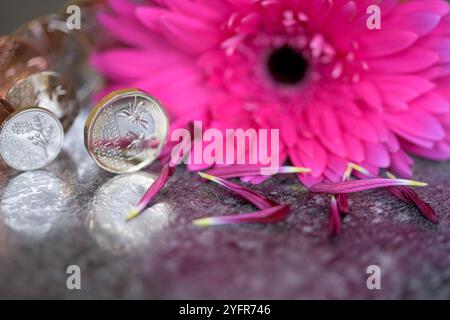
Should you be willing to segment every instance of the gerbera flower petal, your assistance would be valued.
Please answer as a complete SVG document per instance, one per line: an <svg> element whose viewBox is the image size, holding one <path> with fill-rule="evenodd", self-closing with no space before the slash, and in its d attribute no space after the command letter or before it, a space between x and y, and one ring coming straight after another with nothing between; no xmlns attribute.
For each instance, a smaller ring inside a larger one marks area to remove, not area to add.
<svg viewBox="0 0 450 320"><path fill-rule="evenodd" d="M339 212L338 205L336 198L333 196L331 196L330 214L329 225L329 236L332 237L337 236L341 231L341 220Z"/></svg>
<svg viewBox="0 0 450 320"><path fill-rule="evenodd" d="M373 167L373 172L385 168L407 176L411 176L413 161L407 161L407 153L438 160L450 159L450 53L448 49L450 32L450 3L443 0L411 1L386 0L377 2L382 12L382 29L370 30L367 26L367 6L374 4L369 1L320 0L300 1L285 0L267 1L237 0L156 0L137 3L131 0L110 0L111 12L100 14L98 19L118 42L117 46L93 56L94 65L107 79L109 88L139 87L157 97L165 104L172 121L189 115L190 120L202 120L205 128L231 129L243 128L280 130L280 150L286 150L292 165L311 168L311 172L298 173L299 180L308 187L324 180L340 181L345 170L341 165L351 161ZM248 171L248 181L253 183L263 182L266 178ZM253 149L240 150L235 160L248 156ZM188 170L200 170L203 166L189 166Z"/></svg>
<svg viewBox="0 0 450 320"><path fill-rule="evenodd" d="M170 177L175 173L175 167L168 163L163 166L163 167L159 176L153 183L138 203L136 207L131 210L127 217L127 222L137 217L149 204L165 185Z"/></svg>
<svg viewBox="0 0 450 320"><path fill-rule="evenodd" d="M414 204L421 212L427 219L434 223L439 223L439 218L436 214L434 210L429 204L422 200L412 188L405 186L401 186L399 187L389 187L387 188L389 192L404 202ZM387 175L392 179L397 178L388 172Z"/></svg>
<svg viewBox="0 0 450 320"><path fill-rule="evenodd" d="M440 59L438 54L431 50L420 48L413 48L411 49L396 55L378 59L374 59L369 62L369 67L375 69L373 70L382 71L386 73L409 73L418 72L430 67L437 63ZM391 66L390 70L382 69L387 65ZM409 61L414 61L417 63L413 64L409 63Z"/></svg>
<svg viewBox="0 0 450 320"><path fill-rule="evenodd" d="M418 34L411 31L399 30L392 29L385 32L374 35L372 37L361 39L360 43L362 48L366 54L362 54L367 58L374 57L378 57L390 55L397 53L404 50L412 45L419 38Z"/></svg>
<svg viewBox="0 0 450 320"><path fill-rule="evenodd" d="M341 182L337 182L323 183L317 184L311 187L310 190L315 193L342 194L352 193L364 191L374 189L387 187L394 186L426 186L426 183L409 180L401 179L391 179L373 178L375 179L354 180Z"/></svg>
<svg viewBox="0 0 450 320"><path fill-rule="evenodd" d="M261 209L265 209L278 205L271 200L266 198L260 194L250 189L245 187L212 175L200 172L199 171L199 175L203 178L214 182L241 196L249 201L254 204L257 208Z"/></svg>
<svg viewBox="0 0 450 320"><path fill-rule="evenodd" d="M348 199L348 194L338 194L336 197L337 204L339 211L342 214L340 215L345 215L349 213L350 213L350 211Z"/></svg>
<svg viewBox="0 0 450 320"><path fill-rule="evenodd" d="M216 21L221 19L223 13L218 12L207 6L193 2L189 1L181 0L166 0L167 5L173 10L195 18L203 20L203 19L212 21Z"/></svg>
<svg viewBox="0 0 450 320"><path fill-rule="evenodd" d="M400 188L402 192L405 196L408 199L414 204L417 206L417 207L423 214L427 219L436 224L440 221L434 210L429 204L425 202L419 197L415 191L410 188L406 187L400 187Z"/></svg>
<svg viewBox="0 0 450 320"><path fill-rule="evenodd" d="M270 207L256 212L234 215L229 215L217 217L210 217L198 219L193 221L193 224L197 226L204 227L224 225L231 224L254 223L273 223L278 222L285 219L289 215L290 211L290 207L287 205L277 205L279 206Z"/></svg>
<svg viewBox="0 0 450 320"><path fill-rule="evenodd" d="M218 166L208 171L207 174L223 178L224 179L249 176L269 175L280 174L305 173L310 172L310 168L287 166L283 166L275 168L264 167L260 165L231 165L229 166Z"/></svg>
<svg viewBox="0 0 450 320"><path fill-rule="evenodd" d="M98 19L106 30L110 34L116 39L121 42L125 44L137 47L141 47L145 45L149 40L148 35L144 32L146 31L141 29L137 23L126 18L122 19L100 12L97 17ZM121 28L117 28L117 25L121 25Z"/></svg>
<svg viewBox="0 0 450 320"><path fill-rule="evenodd" d="M434 210L429 204L422 200L412 188L408 186L390 186L386 188L389 192L403 202L415 205L422 213L427 219L434 223L438 223L439 219ZM346 175L348 178L353 170L354 170L372 179L377 177L371 173L366 169L361 166L357 165L353 163L349 163L346 173ZM392 173L387 172L388 177L393 180L397 179Z"/></svg>

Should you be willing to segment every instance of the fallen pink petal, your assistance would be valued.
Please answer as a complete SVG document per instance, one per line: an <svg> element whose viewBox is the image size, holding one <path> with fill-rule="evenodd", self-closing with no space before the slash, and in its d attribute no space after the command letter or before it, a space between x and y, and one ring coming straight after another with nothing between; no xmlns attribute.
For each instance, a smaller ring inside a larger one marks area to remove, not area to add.
<svg viewBox="0 0 450 320"><path fill-rule="evenodd" d="M387 188L389 192L404 202L414 204L427 219L436 224L438 223L439 219L434 210L431 206L420 198L414 190L409 187L402 186L400 187L389 187Z"/></svg>
<svg viewBox="0 0 450 320"><path fill-rule="evenodd" d="M210 170L206 173L208 174L225 179L240 177L259 176L264 172L269 173L271 169L256 165L233 165L227 166L217 167ZM310 169L301 167L283 166L278 168L274 168L271 175L278 174L305 173L310 172Z"/></svg>
<svg viewBox="0 0 450 320"><path fill-rule="evenodd" d="M174 167L168 163L163 166L163 167L159 176L153 183L149 188L145 194L138 203L136 207L131 210L127 217L127 222L135 218L141 214L141 213L149 204L166 184L169 178L173 175L175 171L175 167Z"/></svg>
<svg viewBox="0 0 450 320"><path fill-rule="evenodd" d="M339 194L336 196L337 204L339 211L342 214L340 215L345 215L349 213L350 213L350 209L348 199L348 194L346 194L342 193L344 194Z"/></svg>
<svg viewBox="0 0 450 320"><path fill-rule="evenodd" d="M225 180L224 179L200 172L199 175L203 178L214 182L237 194L246 199L256 206L257 208L262 209L266 209L277 205L275 202L250 189L232 182Z"/></svg>
<svg viewBox="0 0 450 320"><path fill-rule="evenodd" d="M343 194L353 193L375 189L394 186L425 186L428 184L424 183L410 180L398 179L387 179L377 178L375 179L353 180L341 182L334 182L316 184L310 188L310 191L314 193L339 194L345 193Z"/></svg>
<svg viewBox="0 0 450 320"><path fill-rule="evenodd" d="M403 202L415 205L427 219L436 224L438 223L439 219L434 210L429 204L422 200L412 188L408 186L391 186L386 189L393 195ZM369 171L362 167L351 163L348 167L371 178L375 178L377 177L369 172ZM394 175L388 172L386 173L390 179L397 179Z"/></svg>
<svg viewBox="0 0 450 320"><path fill-rule="evenodd" d="M210 217L198 219L193 221L193 224L197 226L204 227L224 225L232 224L255 223L273 223L281 221L285 219L289 216L290 211L290 207L287 205L280 205L268 208L255 212L242 214L221 216L217 217Z"/></svg>
<svg viewBox="0 0 450 320"><path fill-rule="evenodd" d="M332 237L337 236L341 231L341 219L338 207L338 204L336 199L335 196L331 196L330 212L329 225L329 236Z"/></svg>

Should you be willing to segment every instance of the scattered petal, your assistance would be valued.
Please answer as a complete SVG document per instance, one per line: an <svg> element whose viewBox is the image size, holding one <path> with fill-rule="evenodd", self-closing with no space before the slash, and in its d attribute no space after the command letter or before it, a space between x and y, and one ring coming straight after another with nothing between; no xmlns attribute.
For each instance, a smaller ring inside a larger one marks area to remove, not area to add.
<svg viewBox="0 0 450 320"><path fill-rule="evenodd" d="M330 216L329 225L329 236L332 237L337 236L341 231L341 223L339 211L337 202L335 196L331 196Z"/></svg>
<svg viewBox="0 0 450 320"><path fill-rule="evenodd" d="M287 205L279 205L265 209L250 213L216 217L210 217L198 219L193 221L193 224L200 227L204 227L224 225L231 224L254 223L274 223L285 219L289 215L290 211L290 207Z"/></svg>
<svg viewBox="0 0 450 320"><path fill-rule="evenodd" d="M336 196L338 208L341 215L345 215L350 213L350 210L348 200L348 194L339 194Z"/></svg>
<svg viewBox="0 0 450 320"><path fill-rule="evenodd" d="M139 216L142 212L165 185L170 177L174 174L176 168L169 164L165 164L162 169L160 176L156 179L139 202L136 207L132 209L128 215L126 220L129 221Z"/></svg>
<svg viewBox="0 0 450 320"><path fill-rule="evenodd" d="M205 173L199 172L199 175L203 178L214 182L220 185L237 194L246 199L256 206L257 208L262 209L266 209L278 205L278 204L266 198L260 194L250 189L223 179L222 178L213 176Z"/></svg>
<svg viewBox="0 0 450 320"><path fill-rule="evenodd" d="M320 183L312 186L310 190L315 193L326 193L333 194L352 193L374 189L385 187L396 186L425 186L428 184L424 183L410 180L398 179L389 179L375 178L377 179L354 180L341 182L331 183Z"/></svg>
<svg viewBox="0 0 450 320"><path fill-rule="evenodd" d="M433 223L437 224L439 221L439 219L432 207L427 203L420 198L415 191L408 187L402 186L404 187L391 187L387 189L391 192L391 194L398 196L397 197L405 202L409 202L415 205L422 213L425 217ZM396 195L400 191L401 197Z"/></svg>
<svg viewBox="0 0 450 320"><path fill-rule="evenodd" d="M440 221L434 210L429 204L422 200L412 188L405 186L401 186L399 187L389 187L387 188L389 192L404 202L414 204L422 213L425 217L433 223L437 224ZM387 173L388 177L392 179L396 178L395 176L388 172Z"/></svg>
<svg viewBox="0 0 450 320"><path fill-rule="evenodd" d="M310 169L301 167L285 166L279 167L274 169L257 165L234 165L230 166L218 167L212 169L207 172L208 174L212 175L226 179L238 177L250 176L267 175L281 174L296 173L305 173L310 172Z"/></svg>
<svg viewBox="0 0 450 320"><path fill-rule="evenodd" d="M434 210L430 205L421 199L413 189L407 186L390 186L386 188L390 193L400 200L406 203L415 205L422 213L425 217L433 223L438 223L439 219ZM361 173L370 178L376 178L376 176L372 174L366 169L362 167L355 164L349 163L349 167ZM398 178L389 172L386 172L386 174L389 178L394 180Z"/></svg>

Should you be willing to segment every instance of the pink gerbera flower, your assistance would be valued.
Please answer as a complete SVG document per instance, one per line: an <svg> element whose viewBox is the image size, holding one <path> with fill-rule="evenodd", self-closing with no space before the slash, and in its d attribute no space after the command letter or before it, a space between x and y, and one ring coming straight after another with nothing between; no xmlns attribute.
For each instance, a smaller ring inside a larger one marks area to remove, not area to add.
<svg viewBox="0 0 450 320"><path fill-rule="evenodd" d="M289 159L295 166L311 168L311 173L298 176L308 186L324 180L340 181L349 162L357 163L377 174L378 168L388 168L400 176L411 177L413 161L408 154L414 154L436 160L450 159L450 4L443 0L413 0L409 1L387 0L190 0L155 0L136 3L129 0L109 0L111 13L99 15L101 22L122 45L95 54L91 60L110 82L107 91L125 87L138 87L161 99L171 116L172 128L183 127L196 120L203 120L203 126L221 129L234 128L280 128L282 143L280 159ZM367 8L375 2L381 9L381 30L370 30L367 26Z"/></svg>

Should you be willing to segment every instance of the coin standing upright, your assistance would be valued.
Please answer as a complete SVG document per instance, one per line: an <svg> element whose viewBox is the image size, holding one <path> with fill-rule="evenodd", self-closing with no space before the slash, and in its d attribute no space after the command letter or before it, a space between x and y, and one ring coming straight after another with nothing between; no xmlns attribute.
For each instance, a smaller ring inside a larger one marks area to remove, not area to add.
<svg viewBox="0 0 450 320"><path fill-rule="evenodd" d="M159 101L138 89L126 89L112 92L100 101L92 110L86 122L84 135L85 145L87 150L98 166L107 171L119 174L139 171L156 160L160 154L166 142L169 129L169 122L167 114Z"/></svg>
<svg viewBox="0 0 450 320"><path fill-rule="evenodd" d="M11 167L20 171L25 171L39 169L48 165L56 158L62 149L64 136L64 131L60 121L53 113L48 110L39 107L19 108L15 108L4 99L0 99L0 118L1 122L0 129L0 154L3 160Z"/></svg>

